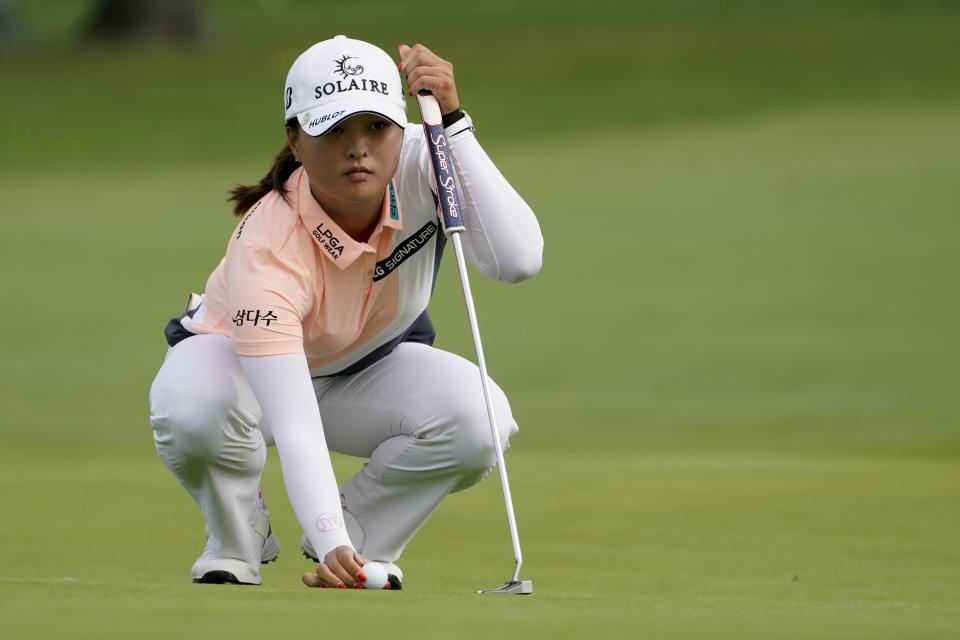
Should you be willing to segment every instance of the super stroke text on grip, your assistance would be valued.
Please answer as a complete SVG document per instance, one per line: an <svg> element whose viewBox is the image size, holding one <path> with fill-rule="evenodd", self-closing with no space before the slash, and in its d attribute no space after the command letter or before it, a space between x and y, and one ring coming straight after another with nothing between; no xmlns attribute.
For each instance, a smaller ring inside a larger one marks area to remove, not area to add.
<svg viewBox="0 0 960 640"><path fill-rule="evenodd" d="M431 141L434 145L436 150L436 157L441 172L447 176L442 180L438 180L438 186L444 189L445 195L445 199L449 208L449 215L454 218L459 217L458 204L455 192L455 182L447 163L445 150L446 146L445 136L442 132L438 132L435 137L431 136Z"/></svg>

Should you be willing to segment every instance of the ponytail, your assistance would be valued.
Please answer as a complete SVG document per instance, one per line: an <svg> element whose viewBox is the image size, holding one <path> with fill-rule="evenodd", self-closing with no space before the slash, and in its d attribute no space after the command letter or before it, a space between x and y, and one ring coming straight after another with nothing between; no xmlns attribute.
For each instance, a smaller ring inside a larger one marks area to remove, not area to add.
<svg viewBox="0 0 960 640"><path fill-rule="evenodd" d="M272 167L260 182L255 185L237 185L229 191L228 202L234 202L234 215L241 216L261 199L271 191L277 191L285 200L289 199L285 186L286 182L290 176L300 165L295 158L289 145L284 145L280 152L276 155ZM286 126L298 131L299 127L295 117L287 121Z"/></svg>

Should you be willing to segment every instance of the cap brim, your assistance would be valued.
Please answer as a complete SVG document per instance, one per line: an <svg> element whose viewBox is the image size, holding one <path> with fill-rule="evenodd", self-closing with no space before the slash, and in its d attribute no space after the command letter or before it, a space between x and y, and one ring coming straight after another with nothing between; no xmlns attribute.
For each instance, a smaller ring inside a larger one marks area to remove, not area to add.
<svg viewBox="0 0 960 640"><path fill-rule="evenodd" d="M297 115L297 119L305 133L314 137L321 136L338 123L354 115L365 113L369 113L382 116L402 128L406 127L407 121L405 108L393 104L385 103L372 105L369 100L361 99L359 100L346 100L335 103L325 104L322 109L314 108Z"/></svg>

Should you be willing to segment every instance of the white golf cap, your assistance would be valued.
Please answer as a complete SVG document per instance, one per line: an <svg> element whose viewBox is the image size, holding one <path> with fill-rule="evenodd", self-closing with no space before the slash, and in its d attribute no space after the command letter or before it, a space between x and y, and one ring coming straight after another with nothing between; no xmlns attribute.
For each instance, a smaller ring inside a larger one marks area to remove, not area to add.
<svg viewBox="0 0 960 640"><path fill-rule="evenodd" d="M397 66L387 53L372 44L338 35L334 38L315 44L298 57L288 72L284 92L285 120L296 117L304 131L311 136L320 136L341 120L359 113L373 113L383 116L401 127L406 126L406 103Z"/></svg>

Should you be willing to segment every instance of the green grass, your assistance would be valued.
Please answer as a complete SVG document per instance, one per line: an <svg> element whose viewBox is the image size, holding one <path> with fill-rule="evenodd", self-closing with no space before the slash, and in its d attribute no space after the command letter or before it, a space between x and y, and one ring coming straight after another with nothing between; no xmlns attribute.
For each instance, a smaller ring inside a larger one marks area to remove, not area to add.
<svg viewBox="0 0 960 640"><path fill-rule="evenodd" d="M455 60L463 97L486 148L538 213L547 243L541 275L516 287L472 278L490 371L507 390L521 426L508 457L526 563L537 593L527 598L480 598L471 591L500 585L513 568L497 478L447 500L403 555L408 587L400 593L310 591L300 585L299 529L283 492L278 460L272 451L263 482L284 551L256 589L206 588L189 584L189 566L203 545L200 514L153 452L145 395L163 355L162 326L217 263L234 222L222 197L233 182L257 180L280 142L278 83L296 52L318 36L319 10L298 2L265 15L254 3L210 3L216 35L198 49L85 49L63 40L81 13L72 3L23 4L39 39L0 54L4 115L0 125L4 313L0 373L3 413L0 620L1 637L247 637L366 633L375 627L396 637L486 637L943 638L960 626L960 510L960 398L956 167L960 165L960 15L946 4L848 3L734 3L728 7L695 0L681 3L521 6L492 2L465 9L446 36L426 30L413 14L374 15L360 34L384 44L421 39ZM448 255L431 309L442 347L473 356L457 280ZM323 24L355 34L361 9L342 6ZM358 461L337 457L338 474L351 474Z"/></svg>
<svg viewBox="0 0 960 640"><path fill-rule="evenodd" d="M185 581L189 564L202 544L198 517L157 461L104 459L61 464L39 483L31 462L4 468L2 479L13 491L14 509L33 510L30 496L58 493L59 508L33 521L3 521L3 537L19 542L1 578L3 629L8 637L48 637L67 629L72 637L164 637L172 634L241 637L332 629L357 633L381 625L402 637L570 637L656 634L665 637L943 637L957 622L955 532L960 523L955 507L960 476L953 461L882 460L843 456L548 454L517 450L510 460L526 550L526 575L534 578L536 594L525 598L474 596L472 590L497 586L509 575L509 544L497 515L503 506L494 482L451 498L412 543L406 555L407 589L397 593L313 592L299 586L296 576L310 566L298 554L299 529L281 498L274 457L265 489L275 497L273 520L285 546L278 561L264 569L265 586L255 589L199 587Z"/></svg>

